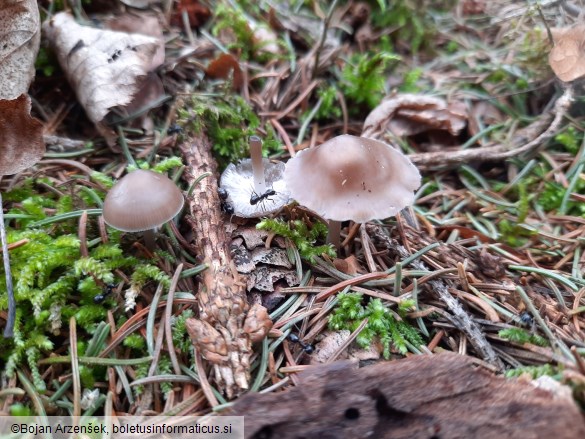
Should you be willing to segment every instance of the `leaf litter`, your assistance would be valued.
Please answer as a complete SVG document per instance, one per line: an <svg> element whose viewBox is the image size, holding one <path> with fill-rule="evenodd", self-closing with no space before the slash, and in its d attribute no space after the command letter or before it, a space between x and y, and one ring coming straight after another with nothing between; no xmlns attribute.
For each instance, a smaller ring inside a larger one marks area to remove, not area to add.
<svg viewBox="0 0 585 439"><path fill-rule="evenodd" d="M439 8L425 11L393 10L425 21L434 34L424 35L424 28L386 24L386 34L373 13L355 3L330 10L287 9L283 4L267 10L262 5L246 14L232 4L208 21L174 23L173 38L166 40L167 61L160 74L167 93L177 96L176 102L151 112L156 129L146 134L125 130L126 153L152 164L171 155L178 136L165 134L177 117L186 130L204 114L197 106L210 104L213 122L220 114L222 98L212 101L210 95L230 95L235 81L261 121L253 129L260 135L280 139L269 155L284 159L342 133L371 135L392 142L421 167L425 178L414 207L393 218L361 228L346 223L339 258L353 258L351 270L339 270L328 256L302 260L296 247L284 244L300 285L278 286L283 298L270 313L274 324L269 337L250 357L251 389L281 388L296 382L296 371L312 360L301 344L284 341L291 332L306 344L327 345L328 319L342 291L362 294L364 302L380 299L389 313L397 314L401 303L411 302L403 320L424 335L424 345L406 344L407 356L446 350L469 356L487 369L535 375L549 366L562 381L571 385L578 400L583 401L585 330L582 238L585 234L582 129L581 116L569 116L580 65L571 48L580 41L571 25L575 18L555 4L541 6L548 26L566 30L553 32L555 46L548 45L543 24L523 2L506 11L478 2L465 2L464 7L443 13ZM78 331L94 343L96 357L115 353L112 365L131 352L130 342L145 340L155 355L146 374L137 366L126 366L128 374L115 380L123 390L114 396L116 405L129 413L152 409L158 413L203 413L222 401L211 389L220 382L198 359L196 372L172 369L167 346L153 343L166 325L184 325L183 312L197 312L193 292L201 281L189 275L178 279L169 322L156 312L165 305L148 285L140 288L145 298L123 324L116 322L117 306L108 309L110 319L91 334ZM98 149L82 153L76 160L41 161L35 170L58 185L35 182L38 191L72 195L76 210L94 208L81 185L94 192L97 184L89 176L94 169L115 178L122 176L128 156L114 154L97 138ZM170 277L180 262L188 274L204 268L196 263L189 217L164 231L164 254L149 255L137 240L129 251L154 257L153 264ZM90 93L76 91L92 121L99 124L113 107L127 104L136 90L136 78L143 76L158 44L147 37L135 37L149 48L138 50L137 71L124 86L130 91L109 104L91 104ZM369 64L363 51L377 43L370 35L376 31L401 60L384 63L385 82L379 87L369 75L383 64ZM273 49L261 51L262 41L255 33L257 22L271 27L286 55L276 55ZM176 361L190 369L193 364L192 353L178 334L173 333ZM257 220L242 221L222 215L233 236L255 237L249 229ZM287 220L311 225L319 220L313 213L287 208L280 214ZM90 238L107 242L106 228L93 216L87 216L86 225ZM3 182L4 189L22 188L35 171L29 169ZM72 369L41 362L41 369L47 378L65 377ZM253 247L274 248L274 234L263 232ZM378 99L374 106L354 98L360 86ZM144 393L134 392L124 384L140 375ZM550 66L564 83L556 91L546 59L550 51ZM203 134L223 143L225 131L209 129ZM354 338L369 328L357 321L348 331ZM186 385L174 388L168 376L172 370ZM462 28L447 17L453 13L472 26ZM6 412L20 398L11 395L0 408ZM59 55L63 66L79 38ZM116 277L127 286L130 273L121 268ZM233 33L212 25L231 20ZM237 46L246 31L253 47ZM24 199L13 199L9 207L23 210ZM391 343L390 356L394 360L404 355ZM166 403L151 396L164 388ZM409 44L422 38L415 57ZM282 269L263 266L269 276ZM69 137L65 126L56 126L64 138ZM357 81L354 71L362 72L365 84ZM55 208L43 207L44 215L53 215ZM328 299L317 302L316 295L325 293ZM83 49L91 49L93 44L85 39ZM17 377L11 377L11 388L18 385ZM184 110L182 100L194 105ZM8 216L9 226L19 219ZM51 112L56 107L42 101ZM99 338L111 330L111 338ZM67 355L62 347L55 354Z"/></svg>

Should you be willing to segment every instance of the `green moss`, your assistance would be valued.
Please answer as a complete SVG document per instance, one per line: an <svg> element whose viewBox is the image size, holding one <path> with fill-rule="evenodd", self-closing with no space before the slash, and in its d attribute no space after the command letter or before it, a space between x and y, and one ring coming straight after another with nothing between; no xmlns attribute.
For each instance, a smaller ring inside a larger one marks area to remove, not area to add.
<svg viewBox="0 0 585 439"><path fill-rule="evenodd" d="M540 366L527 366L509 370L505 372L506 377L518 377L524 374L530 375L532 379L536 379L542 376L550 376L557 379L560 379L560 370L556 367L550 364L545 364Z"/></svg>
<svg viewBox="0 0 585 439"><path fill-rule="evenodd" d="M221 168L244 157L249 150L249 137L255 134L260 125L260 120L251 107L239 96L228 94L219 96L194 96L190 104L179 111L179 123L185 127L190 128L196 132L206 131L213 145L213 152ZM267 143L273 142L274 138L268 138Z"/></svg>
<svg viewBox="0 0 585 439"><path fill-rule="evenodd" d="M367 324L357 337L356 341L361 347L368 348L377 337L381 342L383 346L383 354L386 359L390 357L390 348L392 344L403 356L408 351L407 342L417 346L424 344L422 337L416 329L403 320L406 314L413 306L413 301L408 301L398 307L398 319L383 302L377 298L369 301L365 307L362 303L363 299L362 294L354 293L343 293L338 296L338 302L329 320L329 328L336 330L348 330L352 332L358 328L364 319L368 319Z"/></svg>
<svg viewBox="0 0 585 439"><path fill-rule="evenodd" d="M109 243L92 246L87 257L81 256L79 239L77 235L77 219L56 223L45 229L26 229L32 218L10 218L6 230L8 243L25 240L25 244L10 250L10 256L15 298L17 307L13 339L0 338L0 362L6 362L5 371L10 378L17 368L28 365L34 383L38 390L43 391L45 386L37 365L38 360L57 345L62 343L61 332L71 317L75 318L81 340L83 331L92 334L98 325L106 320L108 308L117 305L114 299L100 304L95 304L94 297L102 293L106 284L119 282L115 270L122 270L131 280L131 287L142 289L151 279L160 282L168 289L170 278L157 267L146 261L125 255L120 245L120 233L113 231L109 235ZM64 213L78 208L80 203L86 208L97 208L97 200L102 200L106 193L97 191L85 200L80 196L85 186L73 184L66 195L60 196L55 191L36 195L34 191L40 180L27 180L19 187L6 194L13 204L11 211L27 215L35 219L44 218L55 212ZM103 371L99 368L88 368L83 370L82 380L86 383L91 383L97 379L103 379ZM0 311L9 308L5 282L0 282ZM88 241L98 236L97 226L91 217L88 222ZM106 184L109 179L95 173L92 178ZM4 266L0 270L0 277L4 278Z"/></svg>
<svg viewBox="0 0 585 439"><path fill-rule="evenodd" d="M369 109L375 108L385 95L386 70L391 62L400 60L400 56L390 53L380 52L378 53L369 53L352 55L342 70L342 78L340 85L342 91L349 102L358 105L364 105ZM353 111L358 111L359 107L352 106Z"/></svg>
<svg viewBox="0 0 585 439"><path fill-rule="evenodd" d="M520 344L529 343L544 347L549 345L548 341L544 338L535 334L530 333L522 328L510 328L503 330L499 331L498 335L502 338Z"/></svg>
<svg viewBox="0 0 585 439"><path fill-rule="evenodd" d="M265 219L258 223L256 227L261 230L267 230L290 239L294 243L298 250L301 257L302 258L312 262L315 256L320 256L324 253L332 257L336 256L334 249L330 244L324 245L314 245L319 240L325 240L328 230L325 224L318 222L314 223L312 228L309 228L304 222L299 220L288 223L283 220L278 219Z"/></svg>

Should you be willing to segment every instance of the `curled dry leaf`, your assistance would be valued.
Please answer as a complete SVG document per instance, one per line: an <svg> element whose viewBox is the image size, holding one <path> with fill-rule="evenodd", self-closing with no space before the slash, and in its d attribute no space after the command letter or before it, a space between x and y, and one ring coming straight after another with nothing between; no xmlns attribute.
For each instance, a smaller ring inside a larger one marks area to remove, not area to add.
<svg viewBox="0 0 585 439"><path fill-rule="evenodd" d="M385 100L370 113L364 123L362 137L369 137L374 138L378 137L388 129L397 136L410 136L431 130L439 130L446 131L453 136L457 136L466 125L468 116L464 103L455 101L448 104L444 99L431 96L411 94L400 94L394 97Z"/></svg>
<svg viewBox="0 0 585 439"><path fill-rule="evenodd" d="M0 99L12 100L27 92L35 73L34 63L38 52L40 41L40 19L36 0L1 0L0 5L0 41L2 41L0 48Z"/></svg>
<svg viewBox="0 0 585 439"><path fill-rule="evenodd" d="M228 79L231 75L233 78L233 87L235 90L239 90L243 83L243 75L238 61L232 54L220 54L218 57L210 62L205 72L207 76L213 79Z"/></svg>
<svg viewBox="0 0 585 439"><path fill-rule="evenodd" d="M94 123L99 124L113 107L128 105L140 86L139 79L146 75L159 43L155 38L134 34L97 29L77 24L71 15L64 13L59 13L43 24L48 38L56 52L60 63L88 116Z"/></svg>
<svg viewBox="0 0 585 439"><path fill-rule="evenodd" d="M22 94L17 99L9 100L0 100L0 175L15 174L33 165L41 159L45 151L42 134L43 130L41 122L30 116L31 102L30 97L26 94Z"/></svg>
<svg viewBox="0 0 585 439"><path fill-rule="evenodd" d="M585 53L583 49L585 42L585 25L581 24L573 27L558 29L550 29L553 37L554 46L549 54L549 63L552 69L558 78L565 82L570 82L580 78L585 75Z"/></svg>
<svg viewBox="0 0 585 439"><path fill-rule="evenodd" d="M192 28L198 28L205 24L211 16L211 12L209 8L197 0L179 0L176 11L171 18L171 24L183 28L183 13L186 13L189 24Z"/></svg>

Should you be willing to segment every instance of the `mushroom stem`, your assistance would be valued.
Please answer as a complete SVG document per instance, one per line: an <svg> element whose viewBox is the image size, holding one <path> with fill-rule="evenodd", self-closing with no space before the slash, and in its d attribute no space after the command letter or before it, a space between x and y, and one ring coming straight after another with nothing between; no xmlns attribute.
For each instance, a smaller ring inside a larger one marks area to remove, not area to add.
<svg viewBox="0 0 585 439"><path fill-rule="evenodd" d="M146 248L151 251L154 251L156 247L155 229L148 229L143 231L143 236Z"/></svg>
<svg viewBox="0 0 585 439"><path fill-rule="evenodd" d="M341 222L339 221L329 220L329 225L327 239L327 243L334 245L337 251L339 249L340 245Z"/></svg>
<svg viewBox="0 0 585 439"><path fill-rule="evenodd" d="M254 180L254 190L257 195L261 195L265 193L267 189L266 185L263 162L262 153L262 143L261 139L257 136L250 136L250 155L252 162L252 168Z"/></svg>

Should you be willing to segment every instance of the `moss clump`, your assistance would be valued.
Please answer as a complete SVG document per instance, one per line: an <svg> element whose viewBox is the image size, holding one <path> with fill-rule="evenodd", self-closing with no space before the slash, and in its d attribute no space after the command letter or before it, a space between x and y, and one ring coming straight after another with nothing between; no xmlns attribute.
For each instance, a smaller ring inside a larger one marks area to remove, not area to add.
<svg viewBox="0 0 585 439"><path fill-rule="evenodd" d="M249 137L256 134L260 124L260 120L250 105L240 96L227 94L210 96L195 95L189 105L179 110L179 125L198 133L205 131L212 142L214 155L221 168L246 156L249 150ZM267 134L264 140L263 146L264 152L269 154L279 149L281 144L275 138L273 128L266 126L265 130Z"/></svg>
<svg viewBox="0 0 585 439"><path fill-rule="evenodd" d="M266 230L272 232L289 239L294 243L298 250L301 258L313 262L316 256L320 256L324 253L332 257L336 256L333 246L329 244L323 245L314 245L318 240L322 240L326 238L328 230L325 224L317 222L310 228L302 221L298 220L288 223L279 219L263 219L256 227L261 230Z"/></svg>
<svg viewBox="0 0 585 439"><path fill-rule="evenodd" d="M364 319L368 319L366 326L355 339L358 345L365 348L369 347L374 339L378 338L382 342L384 358L389 359L391 343L403 356L408 351L407 342L417 347L425 343L416 329L404 321L406 313L413 305L413 301L405 301L400 304L397 316L378 298L369 301L366 306L362 305L363 294L353 293L343 293L338 296L338 303L329 320L330 329L355 331L360 325Z"/></svg>
<svg viewBox="0 0 585 439"><path fill-rule="evenodd" d="M34 384L40 390L44 390L45 386L37 365L41 355L52 350L63 343L62 328L73 316L80 329L93 334L100 322L106 321L108 307L115 304L114 300L99 304L95 302L95 296L102 294L107 285L121 281L115 274L116 269L123 271L130 280L130 289L140 291L148 281L154 280L169 288L170 278L157 267L144 260L125 254L121 248L120 233L112 230L109 236L109 243L103 244L99 238L97 226L90 218L87 225L89 255L82 257L77 232L77 217L55 222L44 229L31 227L34 221L41 220L60 213L70 213L74 209L96 209L103 200L105 193L97 189L87 192L85 186L73 184L65 196L57 190L41 194L35 193L35 188L41 180L26 180L22 186L6 194L14 206L6 216L12 224L6 228L8 243L24 242L10 251L11 266L17 310L13 339L0 338L0 360L6 363L5 371L9 377L14 375L16 369L26 363L30 369ZM6 285L3 281L0 285L0 311L8 308ZM110 181L105 175L96 173L96 180L106 184ZM88 369L84 374L84 380L89 383L94 379L90 375L95 372ZM44 185L51 184L50 180L42 179ZM0 269L0 277L4 277L3 265Z"/></svg>

